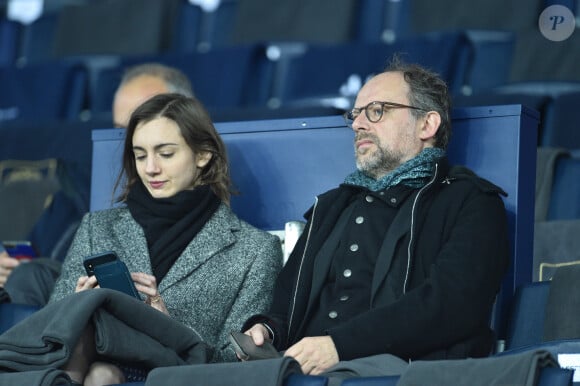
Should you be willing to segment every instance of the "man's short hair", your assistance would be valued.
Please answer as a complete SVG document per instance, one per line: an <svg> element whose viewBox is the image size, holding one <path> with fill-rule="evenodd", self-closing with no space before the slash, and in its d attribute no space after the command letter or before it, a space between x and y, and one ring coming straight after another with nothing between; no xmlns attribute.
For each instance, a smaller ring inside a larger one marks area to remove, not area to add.
<svg viewBox="0 0 580 386"><path fill-rule="evenodd" d="M451 101L447 84L438 74L416 64L411 64L405 63L398 55L394 55L384 71L387 72L401 72L405 80L409 86L409 94L408 96L410 104L426 111L437 111L441 117L441 123L435 137L435 146L441 148L446 149L451 135L451 121L450 117ZM426 112L419 110L410 110L415 117L423 116Z"/></svg>
<svg viewBox="0 0 580 386"><path fill-rule="evenodd" d="M181 71L172 67L157 63L144 63L129 68L125 71L120 83L119 88L130 81L140 76L146 75L156 77L162 79L167 85L169 92L179 94L190 97L194 96L191 84L187 76Z"/></svg>

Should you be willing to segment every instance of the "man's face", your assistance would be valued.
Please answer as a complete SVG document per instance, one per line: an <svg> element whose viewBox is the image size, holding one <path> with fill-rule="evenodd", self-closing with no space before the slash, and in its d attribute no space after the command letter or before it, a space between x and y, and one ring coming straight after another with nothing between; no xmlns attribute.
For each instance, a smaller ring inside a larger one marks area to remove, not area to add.
<svg viewBox="0 0 580 386"><path fill-rule="evenodd" d="M426 144L421 138L421 129L424 124L423 120L414 118L410 108L391 108L385 106L380 120L375 123L371 122L363 110L353 122L352 126L355 133L355 141L354 146L357 168L375 179L379 179L403 163L414 157L422 151ZM409 88L400 72L386 72L378 75L367 82L358 93L355 103L355 108L361 108L374 101L395 103L409 105L408 94Z"/></svg>
<svg viewBox="0 0 580 386"><path fill-rule="evenodd" d="M124 128L128 125L129 120L132 113L136 108L151 97L155 95L169 92L166 83L160 78L149 75L142 75L133 79L118 89L115 95L113 106L113 120L115 127Z"/></svg>

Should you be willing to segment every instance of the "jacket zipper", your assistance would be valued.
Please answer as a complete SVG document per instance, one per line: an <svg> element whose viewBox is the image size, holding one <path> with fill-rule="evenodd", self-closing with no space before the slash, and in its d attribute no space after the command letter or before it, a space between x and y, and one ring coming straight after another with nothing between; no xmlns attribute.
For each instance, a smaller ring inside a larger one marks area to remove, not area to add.
<svg viewBox="0 0 580 386"><path fill-rule="evenodd" d="M311 234L311 232L314 222L317 206L319 201L318 197L315 197L315 201L312 216L312 220L308 229L307 237L303 251L299 268L296 281L296 285L294 291L292 299L292 305L290 313L289 321L288 326L288 335L290 331L292 326L292 325L295 308L297 297L297 293L299 286L300 279L303 265Z"/></svg>
<svg viewBox="0 0 580 386"><path fill-rule="evenodd" d="M416 208L419 198L423 192L425 190L434 183L437 178L438 169L438 165L436 162L435 167L435 171L432 178L426 185L421 188L415 197L412 208L411 215L410 238L407 249L407 266L405 275L405 279L403 285L403 294L405 294L407 289L408 281L410 272L411 262L412 257L411 252L412 245L414 241L415 215ZM449 183L449 180L444 182Z"/></svg>

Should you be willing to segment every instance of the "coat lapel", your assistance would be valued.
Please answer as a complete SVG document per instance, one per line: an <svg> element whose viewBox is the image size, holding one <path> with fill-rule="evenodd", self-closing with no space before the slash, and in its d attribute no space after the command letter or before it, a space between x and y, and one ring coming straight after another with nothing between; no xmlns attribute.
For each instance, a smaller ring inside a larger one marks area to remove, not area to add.
<svg viewBox="0 0 580 386"><path fill-rule="evenodd" d="M413 204L415 196L414 194L406 199L400 208L389 228L380 249L376 263L371 286L371 305L374 304L375 296L384 282L392 264L395 251L399 242L410 230Z"/></svg>
<svg viewBox="0 0 580 386"><path fill-rule="evenodd" d="M121 260L125 262L130 272L143 271L143 267L148 267L147 273L152 274L151 263L146 241L143 230L130 214L129 210L121 212L121 221L115 222L113 231L118 242L116 244L119 250L115 251L119 256Z"/></svg>
<svg viewBox="0 0 580 386"><path fill-rule="evenodd" d="M221 204L217 210L195 237L188 245L159 285L160 292L171 286L197 269L213 256L236 241L235 237L231 231L239 226L239 221L225 204Z"/></svg>

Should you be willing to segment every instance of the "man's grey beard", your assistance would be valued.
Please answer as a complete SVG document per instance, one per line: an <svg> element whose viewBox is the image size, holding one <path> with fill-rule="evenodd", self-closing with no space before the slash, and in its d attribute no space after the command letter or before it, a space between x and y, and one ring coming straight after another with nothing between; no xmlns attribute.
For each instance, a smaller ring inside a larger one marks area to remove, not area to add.
<svg viewBox="0 0 580 386"><path fill-rule="evenodd" d="M378 180L379 179L398 167L401 163L401 156L392 152L385 148L380 146L378 138L372 134L368 134L359 138L371 138L376 147L374 150L368 150L364 160L362 160L355 147L355 156L357 169L362 172Z"/></svg>

